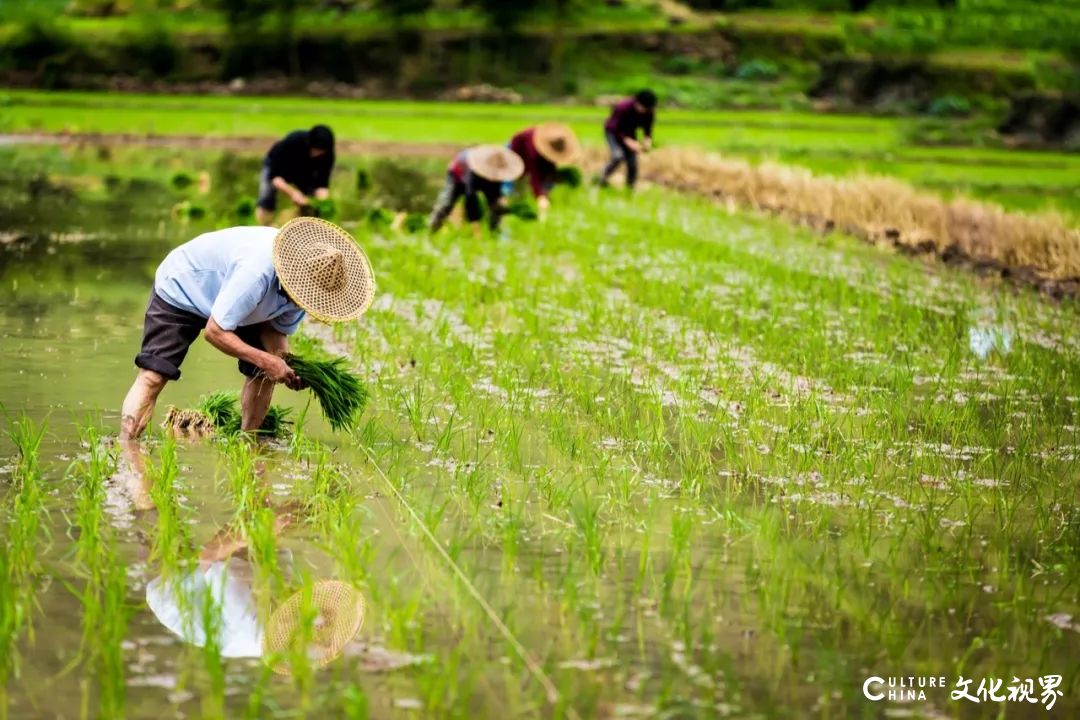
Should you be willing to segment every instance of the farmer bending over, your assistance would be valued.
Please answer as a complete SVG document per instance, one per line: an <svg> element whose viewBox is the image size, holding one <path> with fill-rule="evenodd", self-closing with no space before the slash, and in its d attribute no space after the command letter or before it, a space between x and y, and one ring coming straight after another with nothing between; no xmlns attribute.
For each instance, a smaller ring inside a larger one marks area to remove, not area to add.
<svg viewBox="0 0 1080 720"><path fill-rule="evenodd" d="M310 194L321 200L329 196L329 182L335 160L333 132L326 125L316 125L309 130L298 130L290 133L273 145L265 157L261 174L256 218L260 225L270 225L276 209L277 191L284 192L302 210L310 204Z"/></svg>
<svg viewBox="0 0 1080 720"><path fill-rule="evenodd" d="M481 145L461 151L449 165L444 188L439 195L429 220L430 232L436 232L448 217L459 198L464 197L465 216L468 222L474 223L475 233L479 234L478 222L484 217L480 199L481 194L487 201L489 228L496 230L505 211L504 183L512 182L522 175L523 161L517 154L507 148L495 145Z"/></svg>
<svg viewBox="0 0 1080 720"><path fill-rule="evenodd" d="M637 174L637 154L652 147L652 132L657 102L657 96L650 90L646 89L614 105L611 113L604 125L605 137L612 157L603 170L600 180L601 185L607 185L609 178L622 162L626 162L626 186L632 190L636 182ZM643 139L638 142L637 133L639 128L643 130Z"/></svg>
<svg viewBox="0 0 1080 720"><path fill-rule="evenodd" d="M158 396L168 381L180 379L180 367L192 343L204 329L206 341L238 362L239 369L246 377L241 393L242 431L259 429L271 402L275 384L283 383L293 390L303 389L303 382L281 357L288 351L287 336L295 332L306 313L323 322L340 322L361 316L371 304L374 292L373 273L365 255L347 233L330 223L313 218L297 218L278 229L266 227L237 227L206 233L174 249L159 266L145 316L141 350L135 359L138 374L122 405L121 440L133 440L141 434L150 420Z"/></svg>
<svg viewBox="0 0 1080 720"><path fill-rule="evenodd" d="M581 153L580 143L571 129L564 124L551 122L525 129L513 136L508 147L521 157L524 163L524 174L527 178L533 194L537 201L540 220L544 219L550 206L549 193L558 178L558 167L571 165L577 161Z"/></svg>

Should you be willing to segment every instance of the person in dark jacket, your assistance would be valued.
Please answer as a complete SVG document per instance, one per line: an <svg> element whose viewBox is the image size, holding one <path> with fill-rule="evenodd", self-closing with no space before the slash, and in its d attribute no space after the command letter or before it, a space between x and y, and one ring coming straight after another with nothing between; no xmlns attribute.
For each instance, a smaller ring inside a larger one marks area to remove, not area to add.
<svg viewBox="0 0 1080 720"><path fill-rule="evenodd" d="M429 220L429 230L434 233L441 227L459 199L464 197L465 218L479 231L477 224L483 217L483 208L480 201L482 195L487 202L489 228L496 230L505 211L505 201L503 197L504 183L512 182L521 176L524 166L521 157L506 147L495 145L480 145L461 151L449 165L444 188L438 197Z"/></svg>
<svg viewBox="0 0 1080 720"><path fill-rule="evenodd" d="M521 157L524 163L524 174L537 201L540 220L545 219L550 204L549 194L558 177L558 167L574 164L581 155L581 147L577 137L569 127L560 123L549 122L525 129L514 135L507 146Z"/></svg>
<svg viewBox="0 0 1080 720"><path fill-rule="evenodd" d="M626 186L632 189L636 183L638 166L637 161L638 153L649 150L652 145L652 135L657 97L651 90L646 89L616 104L604 125L605 137L612 156L600 176L600 184L606 185L610 177L622 163L626 163ZM640 128L643 132L643 138L639 141L636 134Z"/></svg>
<svg viewBox="0 0 1080 720"><path fill-rule="evenodd" d="M265 157L261 174L256 218L259 225L268 225L272 222L277 206L277 195L279 191L287 195L301 210L309 205L311 195L320 200L328 197L330 178L335 160L333 131L325 125L315 125L309 130L298 130L290 133L273 145Z"/></svg>

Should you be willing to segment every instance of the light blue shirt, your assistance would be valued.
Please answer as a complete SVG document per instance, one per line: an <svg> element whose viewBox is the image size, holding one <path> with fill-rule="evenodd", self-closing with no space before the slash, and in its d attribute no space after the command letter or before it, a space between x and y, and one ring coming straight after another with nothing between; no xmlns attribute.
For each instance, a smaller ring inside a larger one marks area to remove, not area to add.
<svg viewBox="0 0 1080 720"><path fill-rule="evenodd" d="M305 314L282 290L272 260L273 242L278 230L271 227L242 226L206 233L172 250L156 271L155 292L169 304L206 318L213 318L224 331L235 331L238 327L267 322L275 329L287 335L295 332Z"/></svg>

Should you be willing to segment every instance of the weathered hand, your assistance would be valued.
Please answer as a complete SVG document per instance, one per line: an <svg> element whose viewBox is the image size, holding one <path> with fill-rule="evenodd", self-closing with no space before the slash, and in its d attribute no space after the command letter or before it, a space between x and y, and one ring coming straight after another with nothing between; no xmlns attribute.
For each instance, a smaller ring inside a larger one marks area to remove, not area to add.
<svg viewBox="0 0 1080 720"><path fill-rule="evenodd" d="M296 390L302 389L303 382L282 358L273 355L267 354L260 369L266 378L276 383L283 383L291 389Z"/></svg>

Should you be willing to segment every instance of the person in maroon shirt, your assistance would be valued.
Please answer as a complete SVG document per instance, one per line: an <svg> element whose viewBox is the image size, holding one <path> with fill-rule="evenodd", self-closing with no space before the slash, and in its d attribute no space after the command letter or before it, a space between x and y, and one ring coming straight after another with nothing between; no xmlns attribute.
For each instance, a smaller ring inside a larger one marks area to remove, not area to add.
<svg viewBox="0 0 1080 720"><path fill-rule="evenodd" d="M508 147L520 156L524 163L524 172L537 203L541 221L545 218L550 205L549 194L558 177L558 166L572 165L580 157L581 147L577 137L569 127L561 123L549 122L522 130L513 136L509 143Z"/></svg>
<svg viewBox="0 0 1080 720"><path fill-rule="evenodd" d="M459 199L463 197L466 221L476 224L483 218L483 208L480 202L480 195L484 196L488 210L490 229L496 230L505 211L505 202L503 198L504 183L512 182L522 175L524 164L522 158L506 147L495 145L480 145L461 151L453 160L448 167L445 187L439 195L429 220L429 228L432 233L440 228L450 214ZM475 226L478 234L480 228Z"/></svg>
<svg viewBox="0 0 1080 720"><path fill-rule="evenodd" d="M633 189L637 176L637 156L639 152L650 150L652 143L652 134L657 98L653 91L646 89L614 105L611 113L604 125L605 137L611 153L611 158L605 167L600 178L601 185L607 185L609 178L622 163L626 163L626 186ZM643 131L643 138L640 142L636 137L639 128Z"/></svg>

